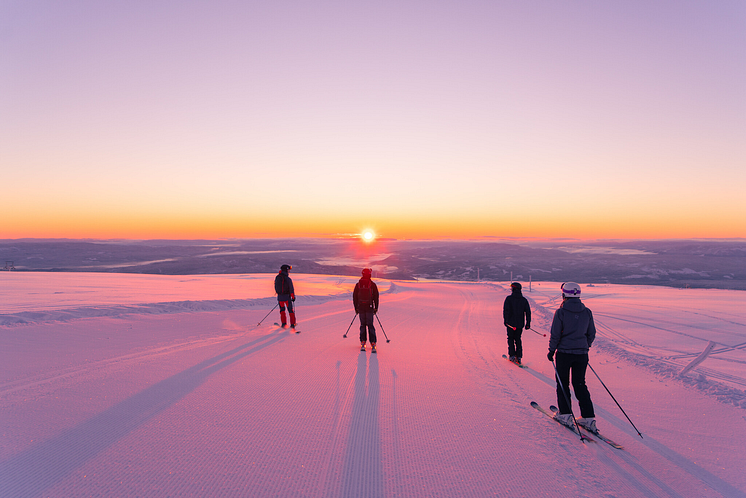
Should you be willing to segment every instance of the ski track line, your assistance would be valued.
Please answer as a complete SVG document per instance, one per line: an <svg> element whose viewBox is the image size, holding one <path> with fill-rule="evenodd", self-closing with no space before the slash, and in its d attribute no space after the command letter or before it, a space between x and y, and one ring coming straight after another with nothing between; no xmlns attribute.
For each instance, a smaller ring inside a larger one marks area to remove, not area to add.
<svg viewBox="0 0 746 498"><path fill-rule="evenodd" d="M662 347L647 346L628 339L622 334L617 332L617 338L624 337L625 341L615 340L607 337L603 339L609 340L616 347L624 351L628 354L639 356L646 359L681 369L686 366L674 360L691 358L699 356L701 351L689 353ZM693 371L705 374L711 378L739 385L746 385L746 379L721 372L699 365ZM722 347L712 351L708 357L712 360L727 361L744 363L740 360L717 358L716 354L739 351L746 348L746 343L729 346L715 342ZM596 319L597 329L615 330L602 321ZM663 351L668 352L666 356L659 353ZM698 340L705 341L706 339L691 337ZM619 343L626 344L627 347L622 347Z"/></svg>
<svg viewBox="0 0 746 498"><path fill-rule="evenodd" d="M648 323L635 320L608 313L594 313L594 320L597 316L604 317L623 322L631 323L642 326L666 332L673 335L677 335L701 341L710 342L710 340L694 335L666 328ZM730 347L729 345L716 341L712 341L721 346L726 347ZM702 330L696 327L689 327L695 330ZM736 336L741 338L741 335ZM722 333L728 333L727 331Z"/></svg>
<svg viewBox="0 0 746 498"><path fill-rule="evenodd" d="M499 363L495 353L489 352L486 357L472 331L476 328L471 323L476 319L471 316L476 313L474 295L462 290L461 295L464 301L455 329L454 340L454 348L464 366L474 379L493 396L499 397L506 396L516 404L520 404L513 390L502 380L502 376L495 376L495 372L499 371L514 380L513 376L514 372L498 367ZM503 338L503 334L496 329L495 333L496 339ZM493 391L499 386L498 394ZM503 361L500 354L499 360ZM479 363L474 359L479 358ZM477 324L476 329L480 329Z"/></svg>
<svg viewBox="0 0 746 498"><path fill-rule="evenodd" d="M692 314L701 317L705 317L715 321L719 321L734 325L741 327L746 327L746 323L744 323L730 319L724 318L723 315L730 316L732 315L724 312L718 315L713 315L699 311L694 311L681 307L655 305L640 303L636 303L633 305L615 301L613 305L614 309L625 309L630 310L636 313L641 309L664 312L665 315L675 314L679 314L683 315L688 314Z"/></svg>

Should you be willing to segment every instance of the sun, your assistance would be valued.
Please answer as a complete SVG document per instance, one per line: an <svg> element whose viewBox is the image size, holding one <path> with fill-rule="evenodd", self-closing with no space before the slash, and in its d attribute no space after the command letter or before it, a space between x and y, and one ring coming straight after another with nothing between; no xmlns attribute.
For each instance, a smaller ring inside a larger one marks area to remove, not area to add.
<svg viewBox="0 0 746 498"><path fill-rule="evenodd" d="M361 235L362 240L367 243L372 242L375 238L375 233L371 230L364 230Z"/></svg>

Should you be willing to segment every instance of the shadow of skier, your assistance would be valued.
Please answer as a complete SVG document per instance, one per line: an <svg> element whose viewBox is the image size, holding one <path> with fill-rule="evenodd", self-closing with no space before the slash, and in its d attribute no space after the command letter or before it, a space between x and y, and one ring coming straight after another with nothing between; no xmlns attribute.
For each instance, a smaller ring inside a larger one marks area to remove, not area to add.
<svg viewBox="0 0 746 498"><path fill-rule="evenodd" d="M144 423L186 396L207 380L209 376L235 362L283 340L288 335L276 331L204 361L156 384L117 404L109 409L50 440L38 444L0 463L0 495L21 498L39 496L45 490L60 481L81 465Z"/></svg>
<svg viewBox="0 0 746 498"><path fill-rule="evenodd" d="M384 496L381 456L381 442L379 416L380 394L379 370L377 356L371 353L367 371L367 390L366 386L366 366L367 354L361 353L358 359L350 426L344 460L342 490L341 496L363 496L371 498Z"/></svg>

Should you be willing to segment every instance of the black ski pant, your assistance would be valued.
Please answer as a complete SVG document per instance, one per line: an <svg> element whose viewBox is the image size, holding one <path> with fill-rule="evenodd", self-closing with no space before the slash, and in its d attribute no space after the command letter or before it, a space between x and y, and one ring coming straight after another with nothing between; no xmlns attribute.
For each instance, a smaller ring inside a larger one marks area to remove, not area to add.
<svg viewBox="0 0 746 498"><path fill-rule="evenodd" d="M568 401L570 394L569 386L570 382L570 376L572 373L572 382L573 390L580 406L581 417L586 418L590 418L595 417L594 410L590 394L585 381L585 377L589 359L588 354L571 354L557 351L555 359L558 377L557 396L559 414L569 414L573 412Z"/></svg>
<svg viewBox="0 0 746 498"><path fill-rule="evenodd" d="M374 313L372 309L368 310L363 310L359 312L360 324L360 342L363 343L369 338L371 344L375 344L377 340L376 334L373 321L374 321Z"/></svg>
<svg viewBox="0 0 746 498"><path fill-rule="evenodd" d="M512 357L523 358L522 341L522 328L516 328L515 330L507 326L508 357Z"/></svg>

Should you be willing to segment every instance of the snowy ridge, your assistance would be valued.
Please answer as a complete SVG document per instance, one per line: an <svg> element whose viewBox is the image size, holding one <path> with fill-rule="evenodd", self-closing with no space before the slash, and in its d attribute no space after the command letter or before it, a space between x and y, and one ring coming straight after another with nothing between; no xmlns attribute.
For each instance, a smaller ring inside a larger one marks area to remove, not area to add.
<svg viewBox="0 0 746 498"><path fill-rule="evenodd" d="M0 314L0 326L26 325L51 322L64 322L78 319L107 317L114 318L130 315L152 315L182 313L250 309L260 307L268 310L278 303L276 298L260 298L256 299L236 299L166 302L111 306L95 306L54 310L28 311L9 314ZM306 296L297 299L298 305L310 305L347 299L349 294L336 294L338 295Z"/></svg>

